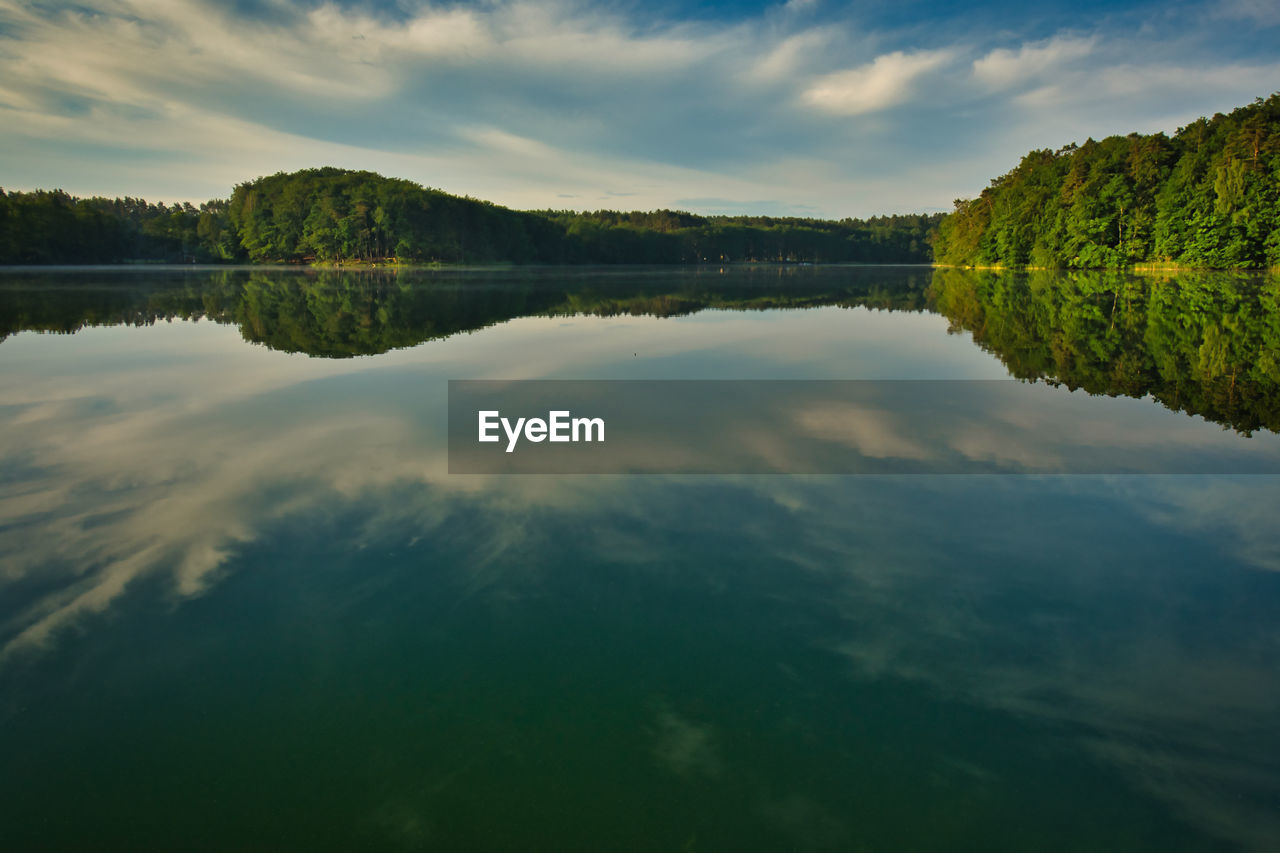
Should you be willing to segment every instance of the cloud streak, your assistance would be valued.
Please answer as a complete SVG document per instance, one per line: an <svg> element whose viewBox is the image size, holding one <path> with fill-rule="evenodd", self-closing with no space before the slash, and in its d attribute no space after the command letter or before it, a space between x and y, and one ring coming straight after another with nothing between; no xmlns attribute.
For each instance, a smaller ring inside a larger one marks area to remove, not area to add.
<svg viewBox="0 0 1280 853"><path fill-rule="evenodd" d="M948 51L927 51L912 53L894 52L879 56L867 65L826 75L818 79L804 94L805 101L818 109L841 115L857 115L907 104L914 94L915 85L920 78L944 65L952 57Z"/></svg>

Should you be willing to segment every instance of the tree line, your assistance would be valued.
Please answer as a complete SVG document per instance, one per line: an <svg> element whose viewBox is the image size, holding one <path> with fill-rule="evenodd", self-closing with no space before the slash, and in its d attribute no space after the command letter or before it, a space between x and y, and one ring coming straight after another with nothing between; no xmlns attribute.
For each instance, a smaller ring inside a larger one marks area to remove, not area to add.
<svg viewBox="0 0 1280 853"><path fill-rule="evenodd" d="M179 262L233 260L240 256L225 229L227 202L214 200L201 205L152 203L138 198L78 198L60 190L6 193L0 188L0 264L87 264L144 262Z"/></svg>
<svg viewBox="0 0 1280 853"><path fill-rule="evenodd" d="M942 215L903 215L833 221L803 218L702 216L680 211L627 212L519 211L368 172L328 167L262 177L235 186L230 199L168 206L137 199L77 198L61 191L0 192L0 264L61 264L159 262L339 263L343 262L619 264L640 263L813 262L928 263L931 259L929 237Z"/></svg>
<svg viewBox="0 0 1280 853"><path fill-rule="evenodd" d="M1113 268L1144 264L1215 268L1262 268L1280 266L1280 96L1279 92L1228 113L1195 120L1170 137L1163 134L1116 136L1057 149L1031 151L1014 170L996 179L975 199L956 201L955 210L940 223L934 242L935 261L941 264L975 266Z"/></svg>

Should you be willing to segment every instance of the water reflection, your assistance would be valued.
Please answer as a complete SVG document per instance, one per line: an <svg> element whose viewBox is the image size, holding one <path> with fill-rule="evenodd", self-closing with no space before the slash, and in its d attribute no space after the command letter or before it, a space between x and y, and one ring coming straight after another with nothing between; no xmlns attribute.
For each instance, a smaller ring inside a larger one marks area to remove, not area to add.
<svg viewBox="0 0 1280 853"><path fill-rule="evenodd" d="M930 307L948 317L955 328L970 331L979 344L1000 357L1015 378L1048 380L1095 394L1152 397L1166 407L1199 415L1247 433L1260 428L1280 433L1280 278L1204 272L1135 276L1117 272L1035 272L1027 274L941 270L935 274L930 291Z"/></svg>
<svg viewBox="0 0 1280 853"><path fill-rule="evenodd" d="M574 283L509 272L429 280L233 272L163 280L61 278L39 295L28 282L0 287L6 329L83 329L73 337L15 335L0 350L0 744L0 795L31 819L13 828L16 846L83 848L92 840L161 848L201 820L185 780L219 803L220 828L206 827L210 848L274 827L324 846L596 847L619 829L669 848L728 849L953 848L957 837L1005 849L1034 846L1068 828L1081 845L1159 849L1272 848L1280 837L1278 739L1280 539L1271 518L1280 490L1274 478L730 477L459 477L446 474L444 396L447 378L651 374L675 376L866 376L906 363L914 377L1003 375L1004 367L946 326L967 329L1017 375L1078 385L1093 393L1153 394L1172 408L1201 411L1240 429L1270 428L1267 354L1277 338L1272 284L1178 287L1174 283L866 271L843 277L795 270L795 287L749 272L722 288L717 273L637 274ZM484 835L495 802L512 804L497 835ZM1081 338L1053 334L1052 323L1074 311ZM1244 330L1222 351L1212 328ZM278 351L337 356L380 351L378 358L307 358ZM826 306L807 311L706 311L787 306ZM1252 440L1201 423L1223 441ZM66 801L97 803L68 817Z"/></svg>
<svg viewBox="0 0 1280 853"><path fill-rule="evenodd" d="M1280 278L1199 272L1143 276L1093 271L1016 273L902 268L764 268L633 270L543 269L421 273L249 270L146 274L127 272L8 274L0 282L0 336L27 330L70 332L96 325L144 325L163 320L203 318L238 326L245 340L280 351L335 358L379 354L529 316L682 316L709 309L760 310L832 306L938 313L1002 360L1013 377L1057 383L1095 395L1151 397L1168 408L1202 416L1247 434L1258 428L1280 433Z"/></svg>
<svg viewBox="0 0 1280 853"><path fill-rule="evenodd" d="M7 274L0 281L0 335L26 330L69 332L96 325L146 325L160 320L205 318L239 326L245 340L275 349L321 357L346 357L376 354L482 328L524 316L615 315L679 316L710 308L759 310L827 305L861 306L916 311L924 309L929 271L899 269L889 274L852 270L833 276L813 274L812 270L782 267L725 271L684 268L654 270L546 269L449 272L352 272L297 270L224 270L141 274L126 272Z"/></svg>

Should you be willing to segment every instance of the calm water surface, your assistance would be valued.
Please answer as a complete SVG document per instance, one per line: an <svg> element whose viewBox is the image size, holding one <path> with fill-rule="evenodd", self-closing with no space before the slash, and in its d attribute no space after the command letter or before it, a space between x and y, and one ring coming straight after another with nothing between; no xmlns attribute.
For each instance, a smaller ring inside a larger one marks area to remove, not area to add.
<svg viewBox="0 0 1280 853"><path fill-rule="evenodd" d="M451 476L446 472L446 380L499 378L764 379L1025 379L1027 394L1071 395L1091 409L1100 440L1142 448L1176 427L1189 455L1205 448L1273 449L1280 430L1280 282L1236 276L996 275L922 269L919 268L593 269L370 274L281 271L58 271L0 274L0 837L6 850L1280 850L1280 480L1273 476Z"/></svg>

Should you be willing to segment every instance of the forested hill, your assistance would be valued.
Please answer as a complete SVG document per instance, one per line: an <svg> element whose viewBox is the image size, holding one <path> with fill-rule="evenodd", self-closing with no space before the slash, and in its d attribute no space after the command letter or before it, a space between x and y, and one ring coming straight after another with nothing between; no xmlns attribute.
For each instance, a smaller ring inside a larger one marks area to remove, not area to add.
<svg viewBox="0 0 1280 853"><path fill-rule="evenodd" d="M935 261L945 264L985 266L1118 267L1139 264L1165 264L1217 268L1256 268L1280 266L1280 93L1225 114L1198 119L1170 136L1133 134L1029 153L1013 171L996 179L976 199L956 202L956 210L941 221L934 245Z"/></svg>
<svg viewBox="0 0 1280 853"><path fill-rule="evenodd" d="M796 218L702 216L677 211L635 212L518 211L362 171L320 168L260 178L236 186L229 200L214 200L198 206L151 204L139 199L79 199L59 191L0 193L0 264L121 263L135 261L293 263L343 261L569 263L681 263L753 261L927 263L932 259L927 239L942 215L908 215L834 221Z"/></svg>

